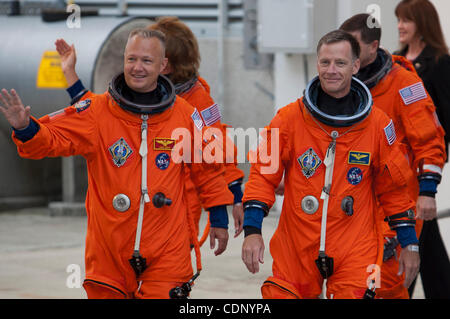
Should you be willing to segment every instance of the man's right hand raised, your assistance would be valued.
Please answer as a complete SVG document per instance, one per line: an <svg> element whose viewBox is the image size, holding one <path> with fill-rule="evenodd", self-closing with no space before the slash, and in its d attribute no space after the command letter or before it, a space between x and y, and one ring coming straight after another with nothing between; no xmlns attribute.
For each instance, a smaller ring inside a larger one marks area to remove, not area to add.
<svg viewBox="0 0 450 319"><path fill-rule="evenodd" d="M24 107L24 106L19 96L15 90L12 88L10 94L6 89L2 89L0 95L0 100L1 104L0 106L0 110L3 114L11 126L17 130L21 130L27 128L30 122L31 107L29 106Z"/></svg>
<svg viewBox="0 0 450 319"><path fill-rule="evenodd" d="M75 48L73 44L71 46L63 39L57 39L55 42L55 46L57 51L61 58L61 66L69 87L71 87L74 83L78 81L78 76L75 70L76 61L77 61Z"/></svg>

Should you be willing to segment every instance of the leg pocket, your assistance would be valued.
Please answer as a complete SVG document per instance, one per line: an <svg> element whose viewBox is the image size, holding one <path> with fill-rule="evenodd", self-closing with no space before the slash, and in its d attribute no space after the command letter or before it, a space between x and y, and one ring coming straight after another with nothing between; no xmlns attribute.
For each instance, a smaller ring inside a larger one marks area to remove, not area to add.
<svg viewBox="0 0 450 319"><path fill-rule="evenodd" d="M261 288L261 292L264 299L301 299L300 295L297 290L293 285L288 282L278 278L271 276L264 282Z"/></svg>
<svg viewBox="0 0 450 319"><path fill-rule="evenodd" d="M89 299L127 299L127 294L120 289L111 285L102 282L89 279L86 279L83 284L85 290Z"/></svg>
<svg viewBox="0 0 450 319"><path fill-rule="evenodd" d="M183 285L183 282L173 282L153 281L143 280L140 286L137 290L134 295L136 299L170 299L170 291L177 286L180 287Z"/></svg>

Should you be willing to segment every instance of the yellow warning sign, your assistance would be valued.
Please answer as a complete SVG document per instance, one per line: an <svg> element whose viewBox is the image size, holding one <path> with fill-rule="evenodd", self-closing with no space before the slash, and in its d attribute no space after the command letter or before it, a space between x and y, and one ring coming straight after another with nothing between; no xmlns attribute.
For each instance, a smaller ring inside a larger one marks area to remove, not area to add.
<svg viewBox="0 0 450 319"><path fill-rule="evenodd" d="M67 82L61 67L61 61L60 56L57 51L45 51L42 57L37 74L36 87L46 89L52 89L67 88Z"/></svg>

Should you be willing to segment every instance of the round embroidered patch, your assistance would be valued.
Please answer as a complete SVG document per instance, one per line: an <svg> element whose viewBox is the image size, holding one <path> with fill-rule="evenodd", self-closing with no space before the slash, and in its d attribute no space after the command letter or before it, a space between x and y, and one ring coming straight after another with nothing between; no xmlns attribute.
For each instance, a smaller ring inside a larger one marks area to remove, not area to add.
<svg viewBox="0 0 450 319"><path fill-rule="evenodd" d="M158 154L155 160L156 165L159 169L163 170L167 169L170 163L170 156L166 153L162 153Z"/></svg>
<svg viewBox="0 0 450 319"><path fill-rule="evenodd" d="M357 185L361 182L363 178L363 174L360 168L356 167L351 167L347 174L347 179L349 183L353 185Z"/></svg>

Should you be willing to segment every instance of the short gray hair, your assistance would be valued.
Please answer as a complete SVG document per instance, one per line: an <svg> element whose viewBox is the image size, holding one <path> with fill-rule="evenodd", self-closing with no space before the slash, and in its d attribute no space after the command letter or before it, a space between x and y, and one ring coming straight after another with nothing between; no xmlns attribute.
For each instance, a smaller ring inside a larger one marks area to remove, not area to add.
<svg viewBox="0 0 450 319"><path fill-rule="evenodd" d="M136 28L131 31L128 37L127 44L134 36L140 37L145 39L156 38L159 40L162 46L163 52L163 57L165 57L165 43L166 37L164 33L158 30L151 30L143 28Z"/></svg>

